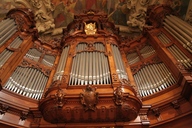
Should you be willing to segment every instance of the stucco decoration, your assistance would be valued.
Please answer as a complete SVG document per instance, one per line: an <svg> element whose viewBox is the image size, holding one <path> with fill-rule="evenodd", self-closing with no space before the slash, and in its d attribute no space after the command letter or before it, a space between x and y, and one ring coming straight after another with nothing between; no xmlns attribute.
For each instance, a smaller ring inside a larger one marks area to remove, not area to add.
<svg viewBox="0 0 192 128"><path fill-rule="evenodd" d="M51 0L17 0L14 2L21 4L26 5L32 9L35 15L36 27L38 31L38 32L42 33L46 32L50 30L53 30L55 27L54 20L52 14L53 10L54 12L54 7L52 3L51 4Z"/></svg>
<svg viewBox="0 0 192 128"><path fill-rule="evenodd" d="M130 26L132 28L138 27L140 30L143 30L143 27L145 24L146 11L142 9L139 10L131 15L129 18L129 20L127 22L128 26Z"/></svg>

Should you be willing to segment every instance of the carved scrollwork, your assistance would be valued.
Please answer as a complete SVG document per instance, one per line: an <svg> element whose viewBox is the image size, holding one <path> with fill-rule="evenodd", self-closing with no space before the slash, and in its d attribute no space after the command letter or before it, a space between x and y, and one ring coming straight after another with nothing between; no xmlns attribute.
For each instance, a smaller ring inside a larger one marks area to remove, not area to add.
<svg viewBox="0 0 192 128"><path fill-rule="evenodd" d="M96 87L94 87L91 85L87 85L85 89L83 89L83 93L80 93L80 99L81 103L83 106L85 110L85 111L90 110L91 110L95 111L97 103L98 103L98 92L96 92Z"/></svg>
<svg viewBox="0 0 192 128"><path fill-rule="evenodd" d="M120 79L120 81L122 85L126 85L131 86L131 84L129 80L125 79Z"/></svg>
<svg viewBox="0 0 192 128"><path fill-rule="evenodd" d="M44 65L31 61L28 59L23 59L23 60L20 65L22 67L28 67L35 68L39 70L45 74L43 75L49 76L51 72L51 68L45 68Z"/></svg>

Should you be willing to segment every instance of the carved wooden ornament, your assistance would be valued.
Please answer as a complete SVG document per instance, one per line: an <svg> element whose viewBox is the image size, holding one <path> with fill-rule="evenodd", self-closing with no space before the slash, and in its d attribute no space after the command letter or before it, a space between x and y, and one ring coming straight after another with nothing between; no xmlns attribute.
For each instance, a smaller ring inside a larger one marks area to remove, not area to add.
<svg viewBox="0 0 192 128"><path fill-rule="evenodd" d="M96 92L96 87L94 87L91 85L87 85L85 89L83 89L83 93L80 93L81 103L83 106L85 110L85 111L90 110L96 111L95 110L96 106L98 102L98 92Z"/></svg>

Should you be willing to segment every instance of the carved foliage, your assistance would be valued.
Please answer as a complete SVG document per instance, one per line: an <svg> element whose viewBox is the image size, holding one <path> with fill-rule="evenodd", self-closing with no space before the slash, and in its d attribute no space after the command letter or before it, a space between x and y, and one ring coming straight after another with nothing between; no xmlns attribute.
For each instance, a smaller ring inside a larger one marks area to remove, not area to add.
<svg viewBox="0 0 192 128"><path fill-rule="evenodd" d="M95 110L96 106L98 102L98 92L96 92L96 88L90 85L87 85L85 89L83 89L83 93L80 93L80 97L81 103L83 106L85 110L85 111L90 110L96 111Z"/></svg>

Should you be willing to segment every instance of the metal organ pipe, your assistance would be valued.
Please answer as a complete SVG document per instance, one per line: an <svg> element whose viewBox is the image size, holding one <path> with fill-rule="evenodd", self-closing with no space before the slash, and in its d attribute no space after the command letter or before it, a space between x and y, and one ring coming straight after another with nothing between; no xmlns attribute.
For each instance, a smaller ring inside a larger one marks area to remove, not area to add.
<svg viewBox="0 0 192 128"><path fill-rule="evenodd" d="M118 47L112 44L111 47L113 53L114 59L115 60L116 70L118 74L119 79L127 79L128 80L127 74L122 60Z"/></svg>
<svg viewBox="0 0 192 128"><path fill-rule="evenodd" d="M42 61L43 64L51 67L53 66L55 59L55 57L51 55L45 55Z"/></svg>
<svg viewBox="0 0 192 128"><path fill-rule="evenodd" d="M39 100L40 99L45 87L46 83L48 79L49 78L42 73L42 72L37 69L34 69L29 67L25 68L21 67L17 67L15 71L14 71L12 75L6 83L4 87L6 89L14 92L27 97ZM40 90L35 90L35 89L39 89ZM37 97L37 93L38 91L38 95Z"/></svg>
<svg viewBox="0 0 192 128"><path fill-rule="evenodd" d="M173 46L168 47L168 49L173 55L177 60L177 61L182 63L183 64L186 69L187 67L187 69L192 67L192 62L179 48L175 45L171 45Z"/></svg>
<svg viewBox="0 0 192 128"><path fill-rule="evenodd" d="M192 31L192 27L187 23L183 21L177 17L172 15L168 16L167 15L167 19L168 19L175 24L181 29L188 35L190 36L188 36L191 41L192 34L191 31Z"/></svg>
<svg viewBox="0 0 192 128"><path fill-rule="evenodd" d="M177 34L181 34L183 38L184 37L187 41L191 41L191 37L190 37L178 27L177 22L175 25L174 23L176 22L172 22L169 20L165 19L165 21L168 25L169 24L170 27L175 28L173 29L179 33Z"/></svg>
<svg viewBox="0 0 192 128"><path fill-rule="evenodd" d="M140 59L137 53L138 52L135 52L127 54L127 58L128 62L130 65L140 61Z"/></svg>
<svg viewBox="0 0 192 128"><path fill-rule="evenodd" d="M170 15L172 16L167 16L164 23L164 28L178 40L183 46L185 48L190 52L192 53L192 35L191 30L192 32L192 27L180 19L175 16L174 16Z"/></svg>
<svg viewBox="0 0 192 128"><path fill-rule="evenodd" d="M0 67L2 67L4 64L9 58L13 53L13 52L7 49L5 49L0 55L0 61L1 59L0 63Z"/></svg>
<svg viewBox="0 0 192 128"><path fill-rule="evenodd" d="M0 30L0 46L4 44L17 30L17 25L16 25L14 20L12 19L5 19L7 20L2 20L4 21L0 22L0 27L1 25Z"/></svg>
<svg viewBox="0 0 192 128"><path fill-rule="evenodd" d="M75 55L73 59L71 72L70 75L70 80L69 84L72 85L86 85L91 84L95 85L104 84L110 84L111 82L111 80L109 72L109 65L107 60L108 60L107 56L104 55L104 52L105 48L103 44L98 42L93 44L95 51L87 51L87 49L88 45L85 43L79 43L76 48L76 50L77 54Z"/></svg>
<svg viewBox="0 0 192 128"><path fill-rule="evenodd" d="M64 47L62 52L58 66L56 72L54 76L54 80L53 78L54 82L56 80L61 80L62 78L63 72L64 74L64 69L66 62L68 54L69 48L69 46L65 46L67 47Z"/></svg>
<svg viewBox="0 0 192 128"><path fill-rule="evenodd" d="M161 64L154 64L148 65L143 68L135 74L134 73L134 78L138 86L139 92L142 97L144 97L153 94L162 90L176 83L176 82L172 75L168 70L166 67L163 63L159 63Z"/></svg>
<svg viewBox="0 0 192 128"><path fill-rule="evenodd" d="M171 41L165 34L161 32L158 36L159 40L165 45L169 44Z"/></svg>
<svg viewBox="0 0 192 128"><path fill-rule="evenodd" d="M5 49L0 55L0 61L1 59L0 63L0 67L2 67L4 64L9 58L13 53L13 51L8 50L10 49ZM8 47L9 48L15 48L15 49L19 48L20 44L21 46L22 40L22 39L18 37L14 40L13 41Z"/></svg>

